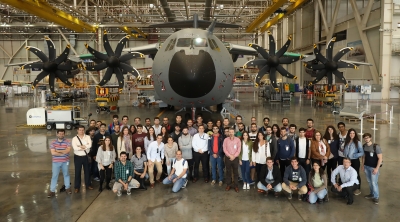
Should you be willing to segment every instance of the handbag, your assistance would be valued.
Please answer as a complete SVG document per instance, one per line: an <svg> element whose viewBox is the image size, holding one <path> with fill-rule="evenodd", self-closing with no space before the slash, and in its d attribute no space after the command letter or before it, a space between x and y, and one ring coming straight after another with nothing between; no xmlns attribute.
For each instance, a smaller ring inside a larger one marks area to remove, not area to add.
<svg viewBox="0 0 400 222"><path fill-rule="evenodd" d="M328 159L330 159L334 158L334 155L331 153L333 152L331 152Z"/></svg>
<svg viewBox="0 0 400 222"><path fill-rule="evenodd" d="M85 153L89 163L90 165L92 162L92 160L91 155L86 152L86 150L84 150ZM79 137L77 136L78 139L81 145L83 145Z"/></svg>

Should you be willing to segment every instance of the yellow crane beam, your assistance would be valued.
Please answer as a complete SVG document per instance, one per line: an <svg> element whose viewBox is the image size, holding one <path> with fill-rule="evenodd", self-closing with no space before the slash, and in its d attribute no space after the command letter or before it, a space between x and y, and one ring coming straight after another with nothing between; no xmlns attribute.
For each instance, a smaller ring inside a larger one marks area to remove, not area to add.
<svg viewBox="0 0 400 222"><path fill-rule="evenodd" d="M262 13L259 15L257 19L256 19L247 27L246 32L251 32L255 29L270 16L277 10L286 3L289 1L287 0L277 0L276 2L269 7Z"/></svg>
<svg viewBox="0 0 400 222"><path fill-rule="evenodd" d="M148 37L146 35L143 31L136 27L131 27L144 38Z"/></svg>
<svg viewBox="0 0 400 222"><path fill-rule="evenodd" d="M133 38L138 38L138 34L132 34L132 33L131 29L125 26L124 27L120 27L118 28L125 32L130 36L135 37Z"/></svg>
<svg viewBox="0 0 400 222"><path fill-rule="evenodd" d="M52 6L46 2L42 0L0 0L0 1L18 9L25 11L30 14L35 15L44 19L50 22L53 22L76 32L96 32L96 27L92 26L69 14Z"/></svg>
<svg viewBox="0 0 400 222"><path fill-rule="evenodd" d="M260 32L264 32L270 28L273 25L277 24L280 20L286 16L290 15L291 14L309 0L296 0L295 2L286 9L286 13L284 14L280 14L276 16L271 20L266 23L260 30Z"/></svg>

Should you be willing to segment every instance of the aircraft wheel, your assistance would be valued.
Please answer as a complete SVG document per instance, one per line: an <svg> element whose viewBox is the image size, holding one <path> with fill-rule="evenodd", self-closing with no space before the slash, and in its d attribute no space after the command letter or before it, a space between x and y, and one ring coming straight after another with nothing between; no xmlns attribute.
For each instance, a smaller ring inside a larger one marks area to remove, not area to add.
<svg viewBox="0 0 400 222"><path fill-rule="evenodd" d="M52 130L53 128L53 124L47 124L46 127L47 130Z"/></svg>
<svg viewBox="0 0 400 222"><path fill-rule="evenodd" d="M100 109L96 109L96 112L97 114L100 113Z"/></svg>

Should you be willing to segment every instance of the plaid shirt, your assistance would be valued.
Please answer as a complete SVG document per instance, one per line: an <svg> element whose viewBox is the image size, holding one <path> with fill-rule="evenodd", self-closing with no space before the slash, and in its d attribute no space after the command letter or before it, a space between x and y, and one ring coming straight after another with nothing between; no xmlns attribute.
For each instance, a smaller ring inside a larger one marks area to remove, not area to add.
<svg viewBox="0 0 400 222"><path fill-rule="evenodd" d="M121 161L117 161L115 164L114 169L115 167L115 179L116 183L120 179L125 182L128 181L129 176L133 177L133 171L134 169L132 164L130 161L126 161L125 166Z"/></svg>

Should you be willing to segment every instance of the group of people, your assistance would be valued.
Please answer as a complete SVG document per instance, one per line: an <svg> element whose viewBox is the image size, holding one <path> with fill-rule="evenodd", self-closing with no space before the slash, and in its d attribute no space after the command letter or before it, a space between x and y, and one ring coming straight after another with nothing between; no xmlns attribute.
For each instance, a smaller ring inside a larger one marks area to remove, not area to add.
<svg viewBox="0 0 400 222"><path fill-rule="evenodd" d="M170 125L168 117L164 117L161 124L159 117L155 117L151 125L151 118L146 118L143 126L139 117L134 118L134 123L130 125L128 116L123 116L121 122L116 114L108 126L100 121L91 120L87 132L84 126L79 126L77 130L78 134L70 141L66 139L64 130L57 130L57 138L51 143L50 147L53 158L53 174L48 198L54 196L59 172L61 168L64 174L65 192L72 193L68 171L70 148L74 151L75 180L74 192L79 193L81 185L81 171L83 167L86 189L92 190L91 176L99 183L99 192L103 191L103 184L105 180L105 188L114 192L120 197L125 190L129 196L132 188L147 189L145 184L149 179L150 188L154 188L156 183L173 184L172 192L176 192L187 186L188 180L195 184L199 179L199 167L201 163L204 182L213 186L226 184L225 191L234 190L239 193L239 181L243 180L243 190L249 190L254 183L259 193L273 193L277 198L283 190L288 193L288 199L292 199L292 192L297 191L299 199L312 203L328 201L328 185L332 192L344 197L350 206L353 202L353 195L361 194L360 170L364 170L371 191L365 198L372 199L375 204L379 203L378 177L382 161L382 151L379 145L372 143L372 136L368 132L363 135L364 143L363 145L354 129L346 130L345 123L341 122L337 123L338 133L334 126L330 125L322 132L315 129L313 119L308 119L306 128L299 128L294 124L289 124L289 118L282 118L282 127L277 124L270 125L268 116L264 118L262 126L258 127L256 118L252 117L248 127L244 124L240 115L236 116L235 123L231 125L229 119L203 122L202 116L197 116L196 121L189 119L184 123L181 115L177 115L174 123ZM112 189L110 185L112 176L116 177Z"/></svg>

